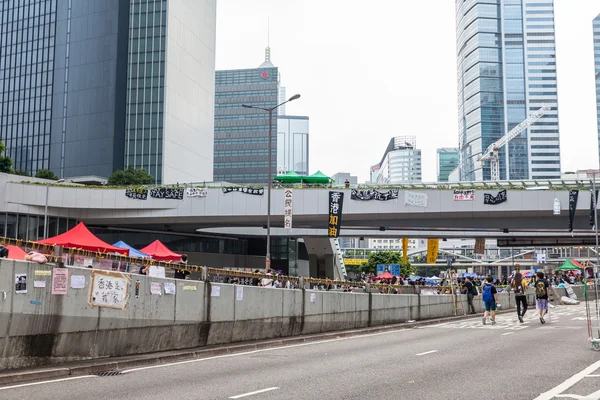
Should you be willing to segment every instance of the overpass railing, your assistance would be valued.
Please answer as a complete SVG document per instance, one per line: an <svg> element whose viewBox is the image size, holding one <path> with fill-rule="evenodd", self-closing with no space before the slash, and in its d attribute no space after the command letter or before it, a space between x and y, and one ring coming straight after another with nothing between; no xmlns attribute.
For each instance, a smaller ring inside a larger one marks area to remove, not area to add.
<svg viewBox="0 0 600 400"><path fill-rule="evenodd" d="M365 183L347 186L343 184L313 184L301 183L285 184L273 181L272 188L317 189L331 188L340 189L378 190L400 189L437 190L451 190L455 189L468 190L502 189L521 190L555 190L588 189L593 188L593 178L584 178L559 179L547 180L479 181L445 182L421 182L392 184L388 183L379 184L373 183ZM67 182L52 184L57 187L64 187L100 189L124 189L131 186L147 188L165 187L174 188L213 188L220 189L228 187L241 187L264 188L266 183L252 183L240 184L225 182L196 182L155 185L134 185L112 186L108 185L88 186L72 182ZM46 186L49 182L40 182L21 179L18 183Z"/></svg>

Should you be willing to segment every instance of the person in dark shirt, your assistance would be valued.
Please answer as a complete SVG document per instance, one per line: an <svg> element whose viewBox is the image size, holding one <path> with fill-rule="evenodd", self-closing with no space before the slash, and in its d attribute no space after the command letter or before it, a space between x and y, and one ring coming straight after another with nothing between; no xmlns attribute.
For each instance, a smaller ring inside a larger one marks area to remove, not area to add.
<svg viewBox="0 0 600 400"><path fill-rule="evenodd" d="M466 290L468 305L469 311L470 309L470 314L476 314L476 311L473 303L473 299L474 297L477 293L477 289L473 283L472 282L470 277L466 277L465 280L464 287Z"/></svg>
<svg viewBox="0 0 600 400"><path fill-rule="evenodd" d="M174 274L174 278L177 279L186 279L186 276L190 273L184 269L177 269ZM188 258L187 254L182 254L179 264L183 266L187 266Z"/></svg>

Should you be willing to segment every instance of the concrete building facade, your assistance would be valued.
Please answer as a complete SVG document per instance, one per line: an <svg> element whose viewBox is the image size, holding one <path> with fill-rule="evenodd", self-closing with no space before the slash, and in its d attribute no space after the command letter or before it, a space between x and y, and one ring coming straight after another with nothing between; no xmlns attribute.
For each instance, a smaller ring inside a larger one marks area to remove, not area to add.
<svg viewBox="0 0 600 400"><path fill-rule="evenodd" d="M15 162L14 168L32 174L41 169L50 169L60 177L91 175L107 177L115 170L130 166L144 168L155 177L157 183L164 182L212 180L212 156L216 1L152 0L109 1L59 0L20 2L15 0L1 2L0 101L0 138L7 146L7 153Z"/></svg>
<svg viewBox="0 0 600 400"><path fill-rule="evenodd" d="M456 0L459 121L460 181L490 180L489 162L481 166L478 159L488 146L526 119L528 115L544 106L548 106L552 109L531 127L523 132L500 150L500 180L517 179L552 179L560 177L560 156L554 13L554 0L514 0L508 1L466 0Z"/></svg>

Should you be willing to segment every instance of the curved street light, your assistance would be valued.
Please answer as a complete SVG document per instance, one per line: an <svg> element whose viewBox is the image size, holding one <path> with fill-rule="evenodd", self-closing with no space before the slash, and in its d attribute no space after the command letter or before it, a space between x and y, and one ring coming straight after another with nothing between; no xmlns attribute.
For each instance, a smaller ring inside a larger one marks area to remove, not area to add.
<svg viewBox="0 0 600 400"><path fill-rule="evenodd" d="M269 113L268 155L268 174L267 197L267 237L266 250L265 269L270 268L271 258L270 250L271 234L271 226L270 222L271 216L271 201L272 171L272 113L281 106L289 102L299 99L302 95L296 94L287 100L273 107L267 108L260 107L244 104L242 104L242 107L252 109L258 109Z"/></svg>

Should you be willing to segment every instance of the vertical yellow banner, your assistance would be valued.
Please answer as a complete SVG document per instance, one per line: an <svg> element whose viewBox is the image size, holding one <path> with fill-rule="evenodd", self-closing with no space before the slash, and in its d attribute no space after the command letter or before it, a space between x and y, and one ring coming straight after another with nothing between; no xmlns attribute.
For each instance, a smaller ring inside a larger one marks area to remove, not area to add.
<svg viewBox="0 0 600 400"><path fill-rule="evenodd" d="M408 238L403 238L402 241L402 250L403 264L405 265L407 264L408 248Z"/></svg>
<svg viewBox="0 0 600 400"><path fill-rule="evenodd" d="M432 238L428 239L427 252L427 263L430 264L436 264L439 247L439 239L430 239Z"/></svg>

